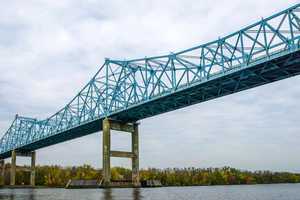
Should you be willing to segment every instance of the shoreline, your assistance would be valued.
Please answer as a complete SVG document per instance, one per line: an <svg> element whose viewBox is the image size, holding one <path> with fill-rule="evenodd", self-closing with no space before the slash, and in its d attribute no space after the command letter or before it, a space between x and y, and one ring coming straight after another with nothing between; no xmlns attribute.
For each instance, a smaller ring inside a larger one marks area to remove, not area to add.
<svg viewBox="0 0 300 200"><path fill-rule="evenodd" d="M95 188L84 187L80 188L70 188L68 189L64 187L58 187L60 186L55 187L47 186L28 186L24 185L8 186L10 185L4 186L0 186L0 190L3 189L64 189L68 190L85 189L126 189L130 188L137 189L143 188L150 189L160 188L164 187L165 188L180 187L184 188L185 187L213 187L233 186L250 186L277 185L295 185L300 184L300 183L265 183L263 184L240 184L214 185L185 185L181 186L169 185L170 186L165 185L158 187L113 187L105 188L101 187Z"/></svg>

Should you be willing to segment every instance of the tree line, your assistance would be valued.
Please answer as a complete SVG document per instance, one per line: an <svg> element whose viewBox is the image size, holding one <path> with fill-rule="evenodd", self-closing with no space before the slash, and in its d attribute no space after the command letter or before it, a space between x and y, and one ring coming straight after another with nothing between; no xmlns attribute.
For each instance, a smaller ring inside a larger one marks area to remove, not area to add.
<svg viewBox="0 0 300 200"><path fill-rule="evenodd" d="M300 183L300 173L281 172L263 171L245 171L229 167L217 168L196 168L193 167L189 168L169 168L165 169L149 168L140 170L140 180L158 180L165 186L192 186L199 185L203 186L210 185L225 185L248 184L261 184L284 183ZM55 165L53 166L36 166L36 185L52 187L64 187L70 179L98 180L102 179L102 174L100 169L97 169L89 165L78 166L74 167L63 167ZM120 167L113 167L111 170L111 175L113 180L131 180L131 170ZM30 176L30 172L25 170L26 166L22 166L16 172L16 185L25 185L29 184ZM10 164L6 164L4 180L5 184L9 184L10 176Z"/></svg>

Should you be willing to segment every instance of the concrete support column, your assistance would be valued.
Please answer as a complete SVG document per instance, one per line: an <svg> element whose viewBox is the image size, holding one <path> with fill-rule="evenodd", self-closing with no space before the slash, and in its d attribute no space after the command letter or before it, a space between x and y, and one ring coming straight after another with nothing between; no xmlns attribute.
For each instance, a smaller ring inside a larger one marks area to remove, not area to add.
<svg viewBox="0 0 300 200"><path fill-rule="evenodd" d="M5 161L3 158L1 161L0 159L1 171L1 184L0 182L1 185L5 185Z"/></svg>
<svg viewBox="0 0 300 200"><path fill-rule="evenodd" d="M34 151L32 152L31 153L31 169L30 184L31 186L35 186L35 166L36 156L36 152Z"/></svg>
<svg viewBox="0 0 300 200"><path fill-rule="evenodd" d="M11 164L10 179L10 185L14 186L15 185L16 169L16 151L14 150L12 150L11 155Z"/></svg>
<svg viewBox="0 0 300 200"><path fill-rule="evenodd" d="M111 147L110 138L110 123L108 118L105 118L102 123L103 123L103 170L103 176L104 186L109 186L110 184L111 177L110 168L110 145Z"/></svg>
<svg viewBox="0 0 300 200"><path fill-rule="evenodd" d="M134 186L136 187L140 186L139 173L139 140L138 123L134 123L134 131L132 133L132 151L133 155L132 160L132 181Z"/></svg>
<svg viewBox="0 0 300 200"><path fill-rule="evenodd" d="M139 144L138 140L139 136L138 129L138 123L128 123L116 120L105 118L102 123L103 133L103 181L102 185L105 187L109 187L114 185L114 182L111 181L110 157L119 157L128 158L132 160L132 183L134 187L140 187L139 176ZM123 151L111 151L111 130L123 132L131 134L132 143L131 152Z"/></svg>

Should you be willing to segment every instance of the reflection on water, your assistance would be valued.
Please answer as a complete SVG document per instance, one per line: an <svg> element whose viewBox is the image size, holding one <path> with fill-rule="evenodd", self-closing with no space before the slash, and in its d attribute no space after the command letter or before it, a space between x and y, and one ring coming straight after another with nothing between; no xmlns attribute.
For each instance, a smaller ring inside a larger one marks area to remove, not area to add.
<svg viewBox="0 0 300 200"><path fill-rule="evenodd" d="M118 197L114 198L113 196L113 192L112 189L104 189L104 200L117 200L120 198ZM132 198L130 199L137 200L142 200L140 190L142 189L138 188L134 188L130 190L132 190L132 196L131 196Z"/></svg>
<svg viewBox="0 0 300 200"><path fill-rule="evenodd" d="M35 190L31 188L27 188L29 189L1 189L0 192L1 190L0 196L0 200L17 200L21 199L28 200L36 200L35 195ZM7 191L7 193L2 194L2 191ZM21 191L18 191L19 190Z"/></svg>
<svg viewBox="0 0 300 200"><path fill-rule="evenodd" d="M135 188L133 191L133 199L136 200L141 200L141 196L140 189L139 188Z"/></svg>
<svg viewBox="0 0 300 200"><path fill-rule="evenodd" d="M279 184L275 185L265 185L231 186L187 187L173 187L151 188L130 188L108 189L30 189L0 189L0 200L121 200L193 200L197 199L204 200L254 200L300 200L300 184Z"/></svg>
<svg viewBox="0 0 300 200"><path fill-rule="evenodd" d="M111 189L107 189L105 190L104 191L104 196L105 198L103 199L108 200L112 200L113 199L112 196L112 190Z"/></svg>

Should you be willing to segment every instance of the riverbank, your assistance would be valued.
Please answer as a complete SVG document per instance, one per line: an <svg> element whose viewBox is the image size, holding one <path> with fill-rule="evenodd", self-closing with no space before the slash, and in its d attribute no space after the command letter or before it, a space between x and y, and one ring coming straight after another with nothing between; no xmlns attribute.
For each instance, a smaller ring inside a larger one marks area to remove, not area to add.
<svg viewBox="0 0 300 200"><path fill-rule="evenodd" d="M176 168L158 169L154 168L142 169L140 171L140 180L157 180L161 182L163 186L198 186L221 185L234 185L257 184L291 183L300 183L300 173L284 172L260 171L251 171L241 170L229 167L217 168L197 168L192 167L188 168ZM36 185L50 187L65 187L67 183L70 179L77 180L101 180L102 178L100 169L96 169L88 165L81 166L72 167L50 166L36 166ZM131 180L131 170L125 168L115 167L111 170L112 180ZM29 178L30 174L22 171L17 171L16 178L16 185L29 185ZM5 184L8 185L10 181L10 168L9 164L6 164L5 169Z"/></svg>

